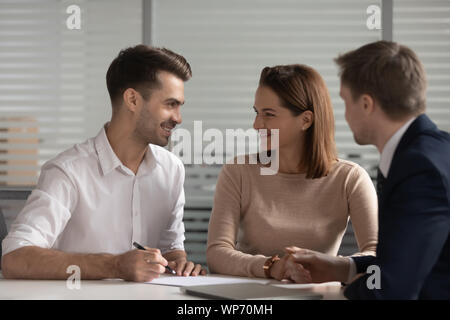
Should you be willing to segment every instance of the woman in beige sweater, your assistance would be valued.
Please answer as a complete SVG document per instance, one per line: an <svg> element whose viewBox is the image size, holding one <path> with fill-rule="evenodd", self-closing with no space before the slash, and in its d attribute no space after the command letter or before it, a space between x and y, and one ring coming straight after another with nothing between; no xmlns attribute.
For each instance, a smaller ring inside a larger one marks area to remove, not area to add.
<svg viewBox="0 0 450 320"><path fill-rule="evenodd" d="M251 277L271 277L280 280L285 279L296 282L310 282L308 272L299 265L294 263L286 248L292 246L311 249L336 256L350 217L354 228L360 254L375 254L378 227L377 214L377 199L375 189L366 171L357 164L337 158L334 137L334 117L329 93L321 76L312 68L302 65L286 65L263 69L255 98L254 108L256 115L254 126L256 130L267 129L268 135L261 135L262 140L267 138L267 149L278 153L278 172L273 175L261 175L262 163L249 164L255 155L246 156L246 164L228 164L223 167L217 182L214 204L209 226L207 256L210 272ZM279 146L271 147L270 129L279 129Z"/></svg>

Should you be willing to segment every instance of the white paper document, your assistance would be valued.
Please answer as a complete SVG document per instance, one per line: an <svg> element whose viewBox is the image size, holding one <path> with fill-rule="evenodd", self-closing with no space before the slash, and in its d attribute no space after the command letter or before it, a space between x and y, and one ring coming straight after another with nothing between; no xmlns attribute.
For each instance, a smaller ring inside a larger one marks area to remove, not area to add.
<svg viewBox="0 0 450 320"><path fill-rule="evenodd" d="M190 276L186 277L182 276L177 276L165 274L161 274L160 277L149 282L146 282L149 284L164 285L182 287L186 286L207 285L221 284L244 283L256 283L267 284L271 282L270 280L266 279L253 279L237 277L233 277L221 275L213 275L209 274L204 276Z"/></svg>

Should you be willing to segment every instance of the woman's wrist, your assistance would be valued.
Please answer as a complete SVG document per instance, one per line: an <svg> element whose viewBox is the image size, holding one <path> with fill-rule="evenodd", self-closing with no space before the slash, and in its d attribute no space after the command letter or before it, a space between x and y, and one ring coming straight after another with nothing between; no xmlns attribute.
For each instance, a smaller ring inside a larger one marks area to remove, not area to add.
<svg viewBox="0 0 450 320"><path fill-rule="evenodd" d="M274 278L273 274L272 273L273 268L280 260L279 256L277 255L275 255L265 261L263 268L264 272L266 278Z"/></svg>
<svg viewBox="0 0 450 320"><path fill-rule="evenodd" d="M280 281L284 278L286 262L289 257L289 255L285 255L280 259L274 262L271 267L270 270L270 278L272 278Z"/></svg>
<svg viewBox="0 0 450 320"><path fill-rule="evenodd" d="M270 278L276 279L277 280L281 280L282 276L282 265L281 260L277 260L279 261L274 262L269 271L270 273Z"/></svg>

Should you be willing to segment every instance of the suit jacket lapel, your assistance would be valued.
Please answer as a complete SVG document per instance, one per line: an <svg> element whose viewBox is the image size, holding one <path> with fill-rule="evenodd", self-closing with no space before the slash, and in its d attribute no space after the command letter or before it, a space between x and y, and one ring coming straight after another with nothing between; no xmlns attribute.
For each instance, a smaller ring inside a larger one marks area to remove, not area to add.
<svg viewBox="0 0 450 320"><path fill-rule="evenodd" d="M383 192L379 198L379 202L380 214L386 199L389 195L393 186L393 182L395 182L395 176L398 171L404 166L403 160L401 158L402 153L406 150L408 146L415 137L422 132L426 130L436 130L437 128L435 124L429 119L427 115L423 114L414 120L404 134L399 143L394 153L388 175L384 184L383 188Z"/></svg>

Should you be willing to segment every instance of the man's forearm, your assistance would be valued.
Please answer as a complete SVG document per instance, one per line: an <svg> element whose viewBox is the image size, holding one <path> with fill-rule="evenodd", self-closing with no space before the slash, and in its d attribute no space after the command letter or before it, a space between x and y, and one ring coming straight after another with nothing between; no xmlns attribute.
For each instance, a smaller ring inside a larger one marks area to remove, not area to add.
<svg viewBox="0 0 450 320"><path fill-rule="evenodd" d="M67 268L72 265L80 267L81 279L88 279L92 280L96 279L117 278L116 263L116 256L109 254L88 254L68 253L56 250L37 247L35 246L26 246L9 253L2 257L2 273L5 278L26 279L66 279L71 275L67 272Z"/></svg>

